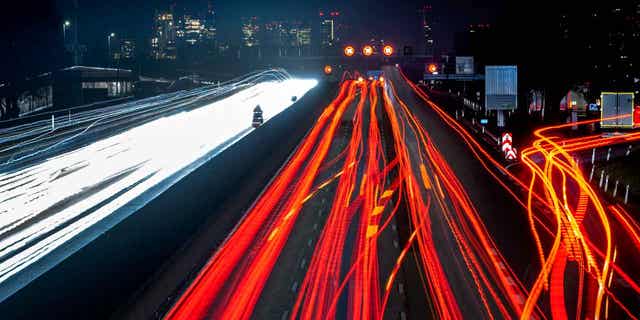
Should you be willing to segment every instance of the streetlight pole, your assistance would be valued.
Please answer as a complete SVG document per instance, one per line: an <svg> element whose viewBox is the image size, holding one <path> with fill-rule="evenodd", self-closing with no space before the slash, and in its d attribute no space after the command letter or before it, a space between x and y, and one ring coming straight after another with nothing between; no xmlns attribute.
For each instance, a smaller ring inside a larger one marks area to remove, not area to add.
<svg viewBox="0 0 640 320"><path fill-rule="evenodd" d="M107 36L108 48L108 61L110 65L112 59L111 46L111 39L116 36L115 33L111 33Z"/></svg>
<svg viewBox="0 0 640 320"><path fill-rule="evenodd" d="M63 22L63 44L66 45L66 31L67 29L70 25L70 21L67 20Z"/></svg>

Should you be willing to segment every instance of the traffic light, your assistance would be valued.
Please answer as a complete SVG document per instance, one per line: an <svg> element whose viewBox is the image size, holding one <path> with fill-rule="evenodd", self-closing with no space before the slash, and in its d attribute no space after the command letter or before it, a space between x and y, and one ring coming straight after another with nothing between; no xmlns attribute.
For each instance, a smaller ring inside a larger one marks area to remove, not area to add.
<svg viewBox="0 0 640 320"><path fill-rule="evenodd" d="M364 56L371 56L373 53L373 47L369 45L367 45L363 47L362 52Z"/></svg>
<svg viewBox="0 0 640 320"><path fill-rule="evenodd" d="M355 53L355 48L353 46L349 45L344 48L344 55L348 57L350 57L354 55Z"/></svg>
<svg viewBox="0 0 640 320"><path fill-rule="evenodd" d="M438 70L438 68L436 64L431 63L431 64L428 65L427 70L429 73L433 74L437 74Z"/></svg>
<svg viewBox="0 0 640 320"><path fill-rule="evenodd" d="M332 72L332 67L329 65L325 65L324 69L324 73L327 75L330 75Z"/></svg>
<svg viewBox="0 0 640 320"><path fill-rule="evenodd" d="M394 52L394 48L390 45L385 45L383 48L383 54L386 56L391 56Z"/></svg>

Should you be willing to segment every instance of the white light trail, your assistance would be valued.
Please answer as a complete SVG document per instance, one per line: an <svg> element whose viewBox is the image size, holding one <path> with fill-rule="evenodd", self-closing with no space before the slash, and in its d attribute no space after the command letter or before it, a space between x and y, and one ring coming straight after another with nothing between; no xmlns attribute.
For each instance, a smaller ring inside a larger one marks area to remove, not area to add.
<svg viewBox="0 0 640 320"><path fill-rule="evenodd" d="M90 227L98 224L117 210L127 206L142 206L146 200L140 201L139 196L154 187L175 182L168 178L187 174L197 162L212 157L253 130L251 126L254 107L259 104L262 110L265 123L293 104L292 96L302 97L317 84L315 80L288 79L258 83L221 100L199 108L158 119L98 141L73 151L56 156L34 165L15 171L0 174L0 302L13 292L3 292L11 289L3 288L3 283L46 255Z"/></svg>

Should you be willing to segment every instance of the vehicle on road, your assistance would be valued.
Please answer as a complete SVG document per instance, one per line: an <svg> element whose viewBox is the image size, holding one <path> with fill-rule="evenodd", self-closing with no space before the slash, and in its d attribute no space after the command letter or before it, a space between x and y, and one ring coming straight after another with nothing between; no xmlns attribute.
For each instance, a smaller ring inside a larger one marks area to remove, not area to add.
<svg viewBox="0 0 640 320"><path fill-rule="evenodd" d="M253 113L253 118L252 125L255 129L256 128L260 127L263 123L264 122L263 117L263 112L259 105L258 105L254 108Z"/></svg>

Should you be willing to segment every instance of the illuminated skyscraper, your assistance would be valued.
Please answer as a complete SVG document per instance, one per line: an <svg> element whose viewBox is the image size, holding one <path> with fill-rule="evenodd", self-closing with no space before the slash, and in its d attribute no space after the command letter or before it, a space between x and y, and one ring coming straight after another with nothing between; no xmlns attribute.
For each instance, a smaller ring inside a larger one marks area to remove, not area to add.
<svg viewBox="0 0 640 320"><path fill-rule="evenodd" d="M202 20L198 18L189 15L185 15L180 21L177 36L180 41L182 41L188 45L194 46L200 43L203 39L206 31L205 26Z"/></svg>
<svg viewBox="0 0 640 320"><path fill-rule="evenodd" d="M151 41L151 57L156 60L176 60L176 23L175 25L173 14L169 12L163 12L156 15L154 21L154 29Z"/></svg>
<svg viewBox="0 0 640 320"><path fill-rule="evenodd" d="M434 55L434 51L433 26L432 9L431 5L425 5L419 10L421 17L421 26L423 37L423 41L425 48L425 55Z"/></svg>
<svg viewBox="0 0 640 320"><path fill-rule="evenodd" d="M341 42L341 28L342 30L341 21L341 13L338 11L331 11L327 12L321 11L319 12L320 24L320 44L321 48L328 48L336 46Z"/></svg>
<svg viewBox="0 0 640 320"><path fill-rule="evenodd" d="M207 12L203 20L204 28L203 32L204 32L203 36L205 43L206 47L211 51L216 51L217 43L217 28L216 15L215 8L212 1L208 2Z"/></svg>
<svg viewBox="0 0 640 320"><path fill-rule="evenodd" d="M297 37L297 42L298 46L307 48L311 46L312 28L308 25L302 25L298 28Z"/></svg>
<svg viewBox="0 0 640 320"><path fill-rule="evenodd" d="M300 21L291 21L283 24L282 35L285 56L298 56L309 55L311 51L311 27L307 24Z"/></svg>
<svg viewBox="0 0 640 320"><path fill-rule="evenodd" d="M242 45L247 48L258 47L260 46L260 34L261 30L258 17L252 16L254 17L245 17L241 18L242 24L241 28L242 34Z"/></svg>

